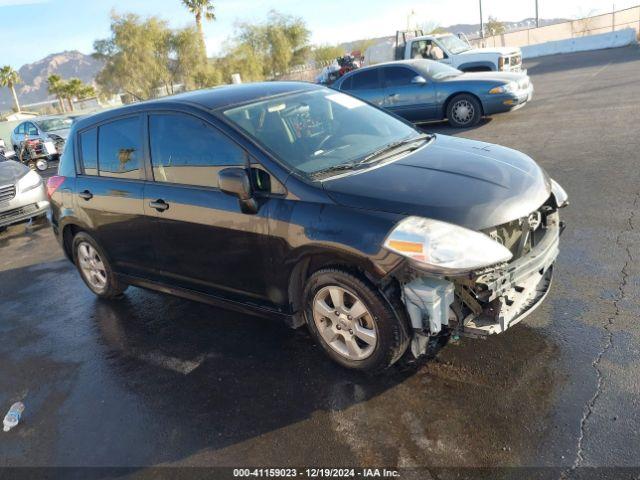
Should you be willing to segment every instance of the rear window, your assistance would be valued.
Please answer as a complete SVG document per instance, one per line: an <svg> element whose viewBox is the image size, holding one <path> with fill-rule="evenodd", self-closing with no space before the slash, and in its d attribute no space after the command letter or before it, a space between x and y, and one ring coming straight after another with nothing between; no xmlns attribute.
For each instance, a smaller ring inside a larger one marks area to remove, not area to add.
<svg viewBox="0 0 640 480"><path fill-rule="evenodd" d="M140 142L140 122L138 117L131 117L114 121L100 126L98 130L98 167L100 176L136 179L140 178L140 161L142 153Z"/></svg>
<svg viewBox="0 0 640 480"><path fill-rule="evenodd" d="M351 89L356 90L371 89L375 89L380 87L378 74L378 69L371 69L358 73L354 74L352 78L352 82Z"/></svg>

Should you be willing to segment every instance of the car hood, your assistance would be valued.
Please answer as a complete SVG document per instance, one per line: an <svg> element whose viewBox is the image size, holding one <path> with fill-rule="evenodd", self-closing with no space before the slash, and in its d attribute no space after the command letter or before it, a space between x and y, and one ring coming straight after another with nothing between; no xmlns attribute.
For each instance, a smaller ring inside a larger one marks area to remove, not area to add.
<svg viewBox="0 0 640 480"><path fill-rule="evenodd" d="M517 47L485 47L483 48L473 48L469 50L460 53L459 55L489 54L498 54L504 56L509 56L519 54L521 54L521 49Z"/></svg>
<svg viewBox="0 0 640 480"><path fill-rule="evenodd" d="M0 162L0 186L16 184L19 179L20 179L29 172L29 168L18 162L11 160L8 160Z"/></svg>
<svg viewBox="0 0 640 480"><path fill-rule="evenodd" d="M476 81L499 82L519 81L526 77L526 74L521 73L499 72L495 72L468 72L452 77L448 77L442 80L444 82L459 82Z"/></svg>
<svg viewBox="0 0 640 480"><path fill-rule="evenodd" d="M529 156L515 150L492 144L441 135L437 135L430 143L406 156L386 164L365 170L325 180L323 186L328 195L337 203L351 207L432 218L477 230L493 227L527 215L539 208L551 195L550 178Z"/></svg>
<svg viewBox="0 0 640 480"><path fill-rule="evenodd" d="M45 133L48 135L56 135L60 137L65 140L67 139L70 131L70 129L62 129L58 130L52 130Z"/></svg>

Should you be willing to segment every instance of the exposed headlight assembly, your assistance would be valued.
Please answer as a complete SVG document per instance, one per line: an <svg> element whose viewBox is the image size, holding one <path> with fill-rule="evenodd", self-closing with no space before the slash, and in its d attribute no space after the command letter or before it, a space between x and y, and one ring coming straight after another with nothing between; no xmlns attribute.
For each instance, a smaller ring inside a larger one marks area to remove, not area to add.
<svg viewBox="0 0 640 480"><path fill-rule="evenodd" d="M485 234L444 222L418 217L408 217L400 222L392 231L387 238L384 245L388 249L411 259L421 268L440 274L459 274L507 261L512 258L512 254L508 249Z"/></svg>
<svg viewBox="0 0 640 480"><path fill-rule="evenodd" d="M516 82L510 82L504 85L492 88L489 92L491 94L499 94L510 93L515 92L518 88L518 86Z"/></svg>
<svg viewBox="0 0 640 480"><path fill-rule="evenodd" d="M17 184L19 191L23 193L34 189L38 187L43 183L42 179L39 174L34 171L31 171L28 173L19 180Z"/></svg>
<svg viewBox="0 0 640 480"><path fill-rule="evenodd" d="M553 194L558 208L563 208L569 204L568 199L568 194L560 184L555 181L556 180L551 179L552 194Z"/></svg>

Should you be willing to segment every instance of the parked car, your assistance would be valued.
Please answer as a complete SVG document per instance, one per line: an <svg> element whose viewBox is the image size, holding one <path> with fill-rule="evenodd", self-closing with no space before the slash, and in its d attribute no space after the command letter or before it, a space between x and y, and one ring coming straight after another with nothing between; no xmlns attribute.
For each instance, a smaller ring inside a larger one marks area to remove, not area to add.
<svg viewBox="0 0 640 480"><path fill-rule="evenodd" d="M15 153L20 152L23 144L27 139L32 140L39 140L43 143L46 155L51 160L59 157L63 150L65 142L68 136L70 128L76 116L72 117L68 116L60 115L56 116L38 117L24 121L17 125L12 132L11 136L11 140Z"/></svg>
<svg viewBox="0 0 640 480"><path fill-rule="evenodd" d="M65 254L77 267L84 282L98 297L117 298L132 284L206 302L283 319L296 328L306 324L326 353L342 366L373 371L388 367L405 354L417 356L425 353L429 336L444 335L451 329L460 334L483 335L504 332L537 307L548 291L562 227L557 210L568 202L566 194L530 157L509 148L441 135L425 134L409 123L355 98L318 85L292 82L269 82L221 87L113 109L76 122L56 175L47 182L52 204L51 223Z"/></svg>
<svg viewBox="0 0 640 480"><path fill-rule="evenodd" d="M21 163L6 159L0 162L0 230L12 224L45 215L49 207L49 202L43 181L39 174ZM0 160L5 157L0 156Z"/></svg>
<svg viewBox="0 0 640 480"><path fill-rule="evenodd" d="M453 127L470 127L476 125L482 117L521 108L533 97L533 85L528 76L523 74L494 72L474 73L465 73L443 64L428 60L412 60L408 61L392 62L359 69L343 76L332 85L334 89L343 91L386 109L413 122L421 122L447 119Z"/></svg>
<svg viewBox="0 0 640 480"><path fill-rule="evenodd" d="M365 51L364 65L370 65L397 60L428 59L444 63L466 72L491 71L522 72L522 50L518 47L487 47L479 48L471 46L468 41L450 33L424 35L422 31L406 32L398 31L394 42L387 40L383 41L370 47Z"/></svg>

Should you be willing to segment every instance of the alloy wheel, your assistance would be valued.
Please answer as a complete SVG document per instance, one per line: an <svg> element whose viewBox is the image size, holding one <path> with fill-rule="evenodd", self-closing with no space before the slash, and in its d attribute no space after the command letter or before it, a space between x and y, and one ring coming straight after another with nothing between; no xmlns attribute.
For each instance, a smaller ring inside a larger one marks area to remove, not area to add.
<svg viewBox="0 0 640 480"><path fill-rule="evenodd" d="M105 289L107 282L107 275L106 268L96 249L92 245L87 242L81 242L78 246L78 258L80 270L87 281L93 288L99 291Z"/></svg>
<svg viewBox="0 0 640 480"><path fill-rule="evenodd" d="M313 301L313 317L316 328L326 343L336 352L345 358L351 360L363 360L372 354L377 344L377 330L375 321L362 300L350 291L338 286L328 286L319 290L316 294Z"/></svg>

